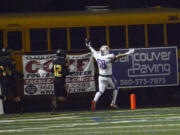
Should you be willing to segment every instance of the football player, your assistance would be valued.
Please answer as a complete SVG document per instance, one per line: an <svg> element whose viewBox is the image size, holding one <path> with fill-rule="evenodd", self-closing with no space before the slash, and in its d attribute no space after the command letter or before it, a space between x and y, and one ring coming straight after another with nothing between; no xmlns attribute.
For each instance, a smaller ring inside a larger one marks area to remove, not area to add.
<svg viewBox="0 0 180 135"><path fill-rule="evenodd" d="M54 114L57 108L57 101L65 102L67 97L67 93L65 83L65 79L67 74L69 74L68 69L67 71L67 66L66 55L62 50L58 49L56 53L56 57L57 56L55 60L54 60L52 65L50 65L51 72L53 72L54 76L54 88L55 94L52 99L52 114Z"/></svg>
<svg viewBox="0 0 180 135"><path fill-rule="evenodd" d="M115 56L114 54L110 54L110 48L106 45L102 45L100 48L99 52L97 51L92 47L90 42L86 39L85 41L85 45L90 49L98 65L99 73L98 81L99 85L99 89L96 93L94 98L91 103L91 110L94 111L95 111L95 108L96 104L101 96L104 92L108 85L109 85L114 89L113 92L112 101L110 105L110 107L114 109L118 109L118 106L116 105L116 101L118 93L118 88L117 88L115 83L114 78L112 75L112 62L120 58L128 55L134 53L134 49L129 49L129 51L123 54L119 54Z"/></svg>
<svg viewBox="0 0 180 135"><path fill-rule="evenodd" d="M0 79L1 83L2 95L0 95L0 97L3 101L7 101L7 97L10 90L11 91L14 97L14 101L16 102L19 109L21 115L23 112L23 103L19 95L18 94L17 86L16 82L16 78L20 76L20 73L17 72L15 66L15 62L12 58L11 60L11 54L10 50L6 49L8 48L3 48L1 52L0 65Z"/></svg>

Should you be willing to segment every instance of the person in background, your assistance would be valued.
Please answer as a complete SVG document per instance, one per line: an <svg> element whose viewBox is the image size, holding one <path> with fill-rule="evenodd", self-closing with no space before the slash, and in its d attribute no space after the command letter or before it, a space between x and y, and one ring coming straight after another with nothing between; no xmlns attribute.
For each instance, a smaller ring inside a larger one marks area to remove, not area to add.
<svg viewBox="0 0 180 135"><path fill-rule="evenodd" d="M90 41L87 40L89 39L85 39L85 45L89 48L93 55L98 65L99 74L98 81L99 87L99 91L97 91L94 98L91 103L91 110L94 111L95 111L96 104L101 96L104 92L108 85L109 85L114 89L113 92L112 101L110 105L110 107L114 109L118 109L118 105L117 107L116 103L118 92L118 88L117 88L115 79L112 75L112 63L118 59L122 57L124 57L133 53L134 53L134 49L131 49L127 52L123 54L119 54L115 56L114 54L110 54L110 48L106 45L102 45L100 48L99 52L94 49L91 45Z"/></svg>
<svg viewBox="0 0 180 135"><path fill-rule="evenodd" d="M16 79L16 78L21 76L22 77L19 72L17 72L15 64L15 62L12 58L11 60L11 51L9 49L5 48L3 48L0 54L1 54L0 61L0 82L2 93L0 96L0 97L3 101L7 101L8 93L11 91L13 95L15 101L18 107L20 114L22 114L24 109L23 110L23 105L19 95L18 94Z"/></svg>

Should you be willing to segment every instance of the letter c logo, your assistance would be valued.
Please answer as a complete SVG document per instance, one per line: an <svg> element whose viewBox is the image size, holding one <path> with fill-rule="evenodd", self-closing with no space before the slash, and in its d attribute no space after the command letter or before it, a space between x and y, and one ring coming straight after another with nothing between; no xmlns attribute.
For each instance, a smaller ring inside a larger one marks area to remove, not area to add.
<svg viewBox="0 0 180 135"><path fill-rule="evenodd" d="M31 62L27 63L26 67L26 71L30 73L36 73L37 72L39 68L38 67L40 66L37 66L41 64L40 63L36 61L29 61Z"/></svg>

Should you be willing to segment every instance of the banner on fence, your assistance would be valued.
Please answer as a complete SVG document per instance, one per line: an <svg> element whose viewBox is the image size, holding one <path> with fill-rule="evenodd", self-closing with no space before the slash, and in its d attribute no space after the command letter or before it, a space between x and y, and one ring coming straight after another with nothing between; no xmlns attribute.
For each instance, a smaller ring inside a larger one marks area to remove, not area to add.
<svg viewBox="0 0 180 135"><path fill-rule="evenodd" d="M135 49L135 53L125 57L120 58L120 59L113 63L113 74L117 80L119 89L120 88L135 87L147 87L168 86L172 86L179 85L178 68L178 61L177 48L175 47L162 47L158 48L137 48ZM112 50L112 52L116 55L119 53L124 53L128 51L127 49L120 50L116 49L118 50Z"/></svg>
<svg viewBox="0 0 180 135"><path fill-rule="evenodd" d="M24 94L27 95L45 95L54 94L54 85L53 81L54 81L53 73L50 72L49 66L53 61L56 57L56 54L47 54L43 55L24 55L22 56L23 62L24 85ZM93 59L90 53L86 53L88 54L78 55L68 55L67 58L69 64L69 68L70 72L75 72L71 75L66 76L66 83L67 89L69 93L75 93L86 92L95 91L94 68Z"/></svg>
<svg viewBox="0 0 180 135"><path fill-rule="evenodd" d="M43 55L23 55L22 57L23 61L23 65L24 83L24 94L27 95L45 95L54 94L54 88L53 79L54 81L53 73L50 72L49 65L54 61L52 60L56 58L56 55L54 54L47 54Z"/></svg>
<svg viewBox="0 0 180 135"><path fill-rule="evenodd" d="M90 52L86 54L78 55L68 55L67 58L69 65L69 70L70 72L74 72L73 74L66 77L66 81L67 89L69 93L75 93L88 92L95 91L96 89L95 85L94 72L94 67L93 58Z"/></svg>

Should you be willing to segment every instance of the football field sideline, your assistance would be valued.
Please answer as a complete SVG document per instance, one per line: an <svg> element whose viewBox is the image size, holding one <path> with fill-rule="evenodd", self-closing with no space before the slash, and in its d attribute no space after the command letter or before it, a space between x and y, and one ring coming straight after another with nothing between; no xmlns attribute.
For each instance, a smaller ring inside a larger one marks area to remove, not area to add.
<svg viewBox="0 0 180 135"><path fill-rule="evenodd" d="M167 108L154 108L146 109L128 110L130 109L122 110L99 110L94 112L88 111L59 112L55 115L51 115L50 113L27 113L22 115L16 114L0 115L0 134L12 135L80 135L90 135L94 134L96 135L100 134L109 135L109 134L114 135L128 134L139 135L139 134L144 135L172 135L170 134L176 135L180 135L180 107L171 107Z"/></svg>

